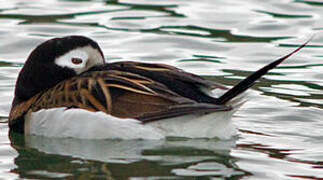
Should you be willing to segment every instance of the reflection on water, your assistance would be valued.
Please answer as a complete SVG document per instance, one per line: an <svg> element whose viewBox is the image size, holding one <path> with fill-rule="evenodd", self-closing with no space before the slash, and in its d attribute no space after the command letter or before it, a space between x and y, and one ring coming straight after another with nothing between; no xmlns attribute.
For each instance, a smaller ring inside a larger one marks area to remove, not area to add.
<svg viewBox="0 0 323 180"><path fill-rule="evenodd" d="M0 165L0 179L16 179L20 178L35 179L92 179L198 179L224 178L237 179L241 178L268 179L308 179L323 178L322 138L323 134L323 80L322 58L323 36L323 2L308 0L280 1L276 0L268 1L247 0L243 1L213 1L209 0L197 1L167 1L157 0L153 1L141 0L135 1L101 0L97 1L85 0L71 0L29 1L13 0L0 2ZM314 34L316 35L307 47L260 80L249 92L250 99L235 116L233 120L240 133L238 138L227 141L211 139L169 139L161 141L126 141L112 140L98 141L67 139L52 139L40 137L25 137L15 134L8 135L7 117L9 112L16 77L30 51L38 44L52 37L69 35L79 34L88 36L98 41L109 62L127 60L167 63L201 75L208 79L232 86L257 69L270 61L287 54L306 41Z"/></svg>
<svg viewBox="0 0 323 180"><path fill-rule="evenodd" d="M109 177L115 179L127 179L131 177L144 177L149 176L174 178L174 175L185 176L211 176L240 177L250 174L238 168L235 164L236 158L229 156L230 149L235 147L235 140L225 141L220 141L213 139L180 139L158 140L130 140L126 141L114 140L88 140L66 139L58 139L30 136L32 137L25 137L19 134L10 133L10 139L13 147L19 154L15 159L16 168L12 171L20 174L20 178L35 178L40 177L55 178L74 176L74 178L92 178Z"/></svg>

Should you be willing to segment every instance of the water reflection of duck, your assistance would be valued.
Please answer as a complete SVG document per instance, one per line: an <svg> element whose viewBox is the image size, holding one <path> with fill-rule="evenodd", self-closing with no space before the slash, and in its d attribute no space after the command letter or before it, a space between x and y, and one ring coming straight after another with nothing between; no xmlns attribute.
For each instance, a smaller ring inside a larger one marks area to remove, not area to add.
<svg viewBox="0 0 323 180"><path fill-rule="evenodd" d="M235 130L232 126L230 119L233 113L242 103L242 96L237 97L252 85L256 80L285 59L306 45L305 44L285 57L281 58L259 70L222 95L217 97L214 92L218 90L226 91L226 87L204 79L203 78L168 65L131 62L105 63L103 54L97 43L90 39L82 36L69 36L61 38L54 38L43 43L33 50L26 62L19 75L16 86L15 94L9 119L10 130L28 134L59 137L94 138L98 139L105 138L111 138L134 139L138 138L149 139L158 139L170 136L178 136L195 138L206 137L213 137L228 138L235 134Z"/></svg>
<svg viewBox="0 0 323 180"><path fill-rule="evenodd" d="M205 139L184 139L176 138L157 140L93 140L69 138L50 138L39 136L26 136L14 132L10 132L10 138L12 147L18 151L18 155L15 159L16 168L10 171L19 174L19 178L57 178L88 179L98 177L121 179L129 179L135 177L162 177L167 176L169 180L179 176L197 176L242 177L251 174L241 169L235 164L238 159L230 155L231 149L235 147L235 143L236 139L227 140Z"/></svg>

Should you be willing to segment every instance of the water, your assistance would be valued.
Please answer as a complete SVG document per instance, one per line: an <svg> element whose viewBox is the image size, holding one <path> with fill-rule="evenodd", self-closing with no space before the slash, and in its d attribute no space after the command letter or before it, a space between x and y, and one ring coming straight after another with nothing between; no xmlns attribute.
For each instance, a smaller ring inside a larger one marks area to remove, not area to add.
<svg viewBox="0 0 323 180"><path fill-rule="evenodd" d="M96 40L101 46L108 61L137 60L135 61L167 63L227 85L233 85L258 68L274 59L290 52L315 34L309 46L263 78L250 91L250 100L235 114L233 121L239 130L239 136L227 141L212 139L179 139L175 138L158 141L124 141L112 140L100 141L30 137L25 138L13 133L8 138L8 125L0 122L0 179L74 179L197 179L215 179L219 178L240 179L308 179L323 178L323 67L323 1L290 0L279 0L261 1L253 0L237 1L211 0L195 1L191 0L181 1L142 1L85 1L58 1L54 0L44 1L0 0L0 110L1 122L6 122L13 94L16 77L30 51L38 44L52 37L76 34L86 35Z"/></svg>

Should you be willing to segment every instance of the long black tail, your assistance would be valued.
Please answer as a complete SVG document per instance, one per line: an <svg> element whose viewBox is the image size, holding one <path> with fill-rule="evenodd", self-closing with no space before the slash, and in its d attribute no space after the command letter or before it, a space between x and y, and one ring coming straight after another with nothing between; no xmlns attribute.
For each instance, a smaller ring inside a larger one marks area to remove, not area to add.
<svg viewBox="0 0 323 180"><path fill-rule="evenodd" d="M307 43L312 39L310 39L302 45L295 50L289 54L276 60L253 73L243 80L236 85L225 93L225 94L218 98L216 104L224 104L226 103L249 88L250 87L255 83L255 81L265 74L270 70L274 68L286 59L307 45Z"/></svg>

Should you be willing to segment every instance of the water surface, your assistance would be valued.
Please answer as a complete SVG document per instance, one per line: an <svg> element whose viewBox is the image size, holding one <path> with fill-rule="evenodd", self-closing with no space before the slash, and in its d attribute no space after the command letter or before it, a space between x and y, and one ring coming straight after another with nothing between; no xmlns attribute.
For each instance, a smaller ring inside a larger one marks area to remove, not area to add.
<svg viewBox="0 0 323 180"><path fill-rule="evenodd" d="M79 0L62 1L54 0L44 1L0 0L0 117L0 147L0 179L50 179L187 179L214 179L219 178L241 179L314 179L323 178L323 35L323 1L296 0L292 1L278 0L263 1L251 0L240 1L234 0L171 1L153 0L121 1ZM206 139L180 139L174 138L158 141L135 140L131 141L107 140L96 141L90 140L60 139L37 137L25 137L15 134L8 134L7 118L13 94L16 77L31 50L38 44L50 38L73 34L89 36L98 42L109 62L131 60L146 62L166 63L203 76L209 79L231 86L258 68L271 61L290 52L315 34L314 38L306 48L260 80L250 91L250 99L232 118L239 131L238 137L228 140Z"/></svg>

